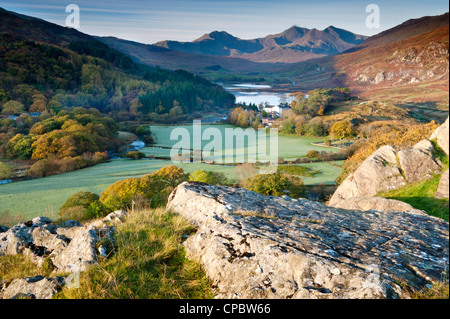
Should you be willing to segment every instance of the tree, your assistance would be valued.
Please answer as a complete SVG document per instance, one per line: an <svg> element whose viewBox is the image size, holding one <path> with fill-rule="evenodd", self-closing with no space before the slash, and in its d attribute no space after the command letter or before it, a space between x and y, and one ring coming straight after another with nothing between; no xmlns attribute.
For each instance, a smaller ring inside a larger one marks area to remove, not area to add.
<svg viewBox="0 0 450 319"><path fill-rule="evenodd" d="M18 134L9 140L8 145L7 145L10 151L11 152L10 157L20 159L28 159L30 158L32 153L32 149L31 147L33 143L33 139L29 136L25 136L21 134Z"/></svg>
<svg viewBox="0 0 450 319"><path fill-rule="evenodd" d="M171 116L176 117L174 116L179 116L183 115L183 111L181 107L179 105L175 105L176 100L175 102L174 100L174 106L170 109L169 114Z"/></svg>
<svg viewBox="0 0 450 319"><path fill-rule="evenodd" d="M354 134L353 126L351 122L347 120L343 120L335 123L333 125L330 130L330 134L335 138L341 138L352 137Z"/></svg>
<svg viewBox="0 0 450 319"><path fill-rule="evenodd" d="M254 191L267 196L280 196L285 194L285 191L287 191L290 185L289 180L278 172L273 174L262 174L251 177L245 180L242 184L243 187L249 190Z"/></svg>
<svg viewBox="0 0 450 319"><path fill-rule="evenodd" d="M294 125L293 121L291 119L287 119L282 122L282 126L281 131L284 133L289 134L293 134L295 132Z"/></svg>
<svg viewBox="0 0 450 319"><path fill-rule="evenodd" d="M5 163L1 162L0 163L0 179L7 179L11 177L12 175L12 170L10 166Z"/></svg>
<svg viewBox="0 0 450 319"><path fill-rule="evenodd" d="M3 107L2 114L7 115L19 115L24 112L24 105L18 101L11 100L4 104Z"/></svg>
<svg viewBox="0 0 450 319"><path fill-rule="evenodd" d="M33 96L33 104L30 106L29 111L32 112L36 112L40 113L46 110L47 108L47 100L45 96L39 93L34 95Z"/></svg>

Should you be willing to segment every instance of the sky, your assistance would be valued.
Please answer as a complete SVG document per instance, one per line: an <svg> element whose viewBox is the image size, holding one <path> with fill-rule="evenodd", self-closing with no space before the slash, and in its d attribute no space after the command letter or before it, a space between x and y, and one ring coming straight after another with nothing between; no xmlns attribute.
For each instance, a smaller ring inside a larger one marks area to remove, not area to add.
<svg viewBox="0 0 450 319"><path fill-rule="evenodd" d="M126 1L108 0L97 1L91 0L38 0L0 0L0 8L36 17L64 26L68 15L65 8L70 4L76 4L80 10L80 31L91 35L116 37L149 44L164 40L192 41L211 31L225 31L242 39L251 39L281 32L294 25L301 27L323 29L331 25L362 35L373 35L395 26L409 19L430 15L440 15L450 10L448 0L339 0L220 0L130 0ZM367 25L366 20L374 11L365 12L369 4L376 4L379 9L379 25Z"/></svg>

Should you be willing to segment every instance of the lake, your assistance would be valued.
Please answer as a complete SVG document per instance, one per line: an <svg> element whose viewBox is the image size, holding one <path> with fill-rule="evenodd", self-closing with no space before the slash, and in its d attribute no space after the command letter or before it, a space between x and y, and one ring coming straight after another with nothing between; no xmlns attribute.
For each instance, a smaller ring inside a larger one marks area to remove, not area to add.
<svg viewBox="0 0 450 319"><path fill-rule="evenodd" d="M270 105L279 105L280 103L289 102L288 94L284 94L264 91L264 89L269 89L272 87L269 85L260 85L248 83L244 83L242 84L233 84L223 85L224 88L231 93L236 96L236 103L256 104L257 106L261 103L266 103L266 102Z"/></svg>

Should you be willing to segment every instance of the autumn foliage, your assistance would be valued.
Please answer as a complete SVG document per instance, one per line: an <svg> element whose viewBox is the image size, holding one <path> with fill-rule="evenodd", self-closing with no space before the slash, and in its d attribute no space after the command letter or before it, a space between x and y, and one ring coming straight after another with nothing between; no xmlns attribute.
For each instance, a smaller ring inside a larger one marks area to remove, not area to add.
<svg viewBox="0 0 450 319"><path fill-rule="evenodd" d="M340 183L350 174L355 171L358 166L376 150L385 145L390 145L400 149L410 148L415 144L424 139L428 139L432 133L439 125L432 121L426 124L394 125L387 125L377 128L353 155L346 160L343 164L343 169L341 174L336 181Z"/></svg>
<svg viewBox="0 0 450 319"><path fill-rule="evenodd" d="M181 182L188 180L188 176L181 168L174 166L167 166L151 174L138 178L130 178L116 182L109 186L106 191L101 194L100 202L111 210L121 209L125 207L131 207L133 201L138 204L154 207L165 205L168 197L174 188Z"/></svg>

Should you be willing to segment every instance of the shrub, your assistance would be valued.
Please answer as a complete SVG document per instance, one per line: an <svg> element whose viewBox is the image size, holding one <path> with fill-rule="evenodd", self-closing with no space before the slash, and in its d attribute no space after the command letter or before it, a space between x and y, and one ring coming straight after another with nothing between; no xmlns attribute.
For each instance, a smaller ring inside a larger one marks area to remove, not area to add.
<svg viewBox="0 0 450 319"><path fill-rule="evenodd" d="M125 156L125 157L136 160L139 159L145 158L146 156L145 154L139 151L132 151L128 152Z"/></svg>
<svg viewBox="0 0 450 319"><path fill-rule="evenodd" d="M175 166L167 166L151 174L138 178L131 178L115 182L108 187L106 191L102 193L100 201L104 206L110 210L120 209L126 207L130 207L133 201L140 203L145 203L151 207L159 207L165 205L172 190L181 182L188 180L188 176L182 169Z"/></svg>
<svg viewBox="0 0 450 319"><path fill-rule="evenodd" d="M307 152L306 157L310 158L315 159L320 157L320 152L319 152L315 150L311 150Z"/></svg>
<svg viewBox="0 0 450 319"><path fill-rule="evenodd" d="M318 173L318 172L305 167L294 165L279 165L278 167L278 171L292 175L306 177L311 177L316 174Z"/></svg>
<svg viewBox="0 0 450 319"><path fill-rule="evenodd" d="M334 123L330 130L330 133L333 137L337 138L341 138L350 137L354 135L353 127L351 122L347 120L344 120Z"/></svg>
<svg viewBox="0 0 450 319"><path fill-rule="evenodd" d="M151 134L150 127L149 125L141 125L137 127L135 131L135 134L139 136L147 136Z"/></svg>
<svg viewBox="0 0 450 319"><path fill-rule="evenodd" d="M170 165L162 168L155 172L149 175L163 180L168 183L172 186L175 187L179 184L189 179L189 175L184 172L184 170L176 166L172 165Z"/></svg>
<svg viewBox="0 0 450 319"><path fill-rule="evenodd" d="M48 159L42 159L44 160L40 160L31 166L27 173L29 176L36 177L43 177L47 176L49 171L51 170L51 166Z"/></svg>
<svg viewBox="0 0 450 319"><path fill-rule="evenodd" d="M201 182L212 185L224 185L228 183L226 178L224 174L219 172L215 172L202 170L198 170L194 172L189 176L189 180L192 181Z"/></svg>
<svg viewBox="0 0 450 319"><path fill-rule="evenodd" d="M251 177L245 180L242 184L243 187L249 190L257 192L264 195L279 196L284 195L290 185L289 180L277 172L273 174L262 174Z"/></svg>
<svg viewBox="0 0 450 319"><path fill-rule="evenodd" d="M99 202L99 196L93 193L80 191L70 196L59 210L59 216L61 220L65 220L72 219L80 221L95 218L102 217L107 211L103 204Z"/></svg>
<svg viewBox="0 0 450 319"><path fill-rule="evenodd" d="M64 173L84 168L95 164L94 161L85 156L77 156L75 157L65 157L61 159L54 157L47 159L41 159L31 166L27 173L29 176L36 177L44 177L57 174Z"/></svg>
<svg viewBox="0 0 450 319"><path fill-rule="evenodd" d="M343 164L343 170L337 180L338 185L339 184L344 181L345 178L356 170L363 161L379 148L385 145L390 145L399 149L403 149L411 147L415 144L424 139L428 139L432 133L438 126L433 120L432 122L425 124L408 125L398 126L387 126L376 129L369 138L362 145L358 145L358 148Z"/></svg>

